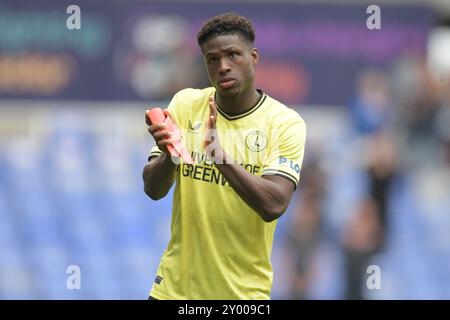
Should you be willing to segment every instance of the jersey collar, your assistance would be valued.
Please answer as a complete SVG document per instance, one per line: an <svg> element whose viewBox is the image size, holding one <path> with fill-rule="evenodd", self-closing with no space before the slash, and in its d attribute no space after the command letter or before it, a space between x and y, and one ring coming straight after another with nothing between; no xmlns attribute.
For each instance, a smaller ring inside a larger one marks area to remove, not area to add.
<svg viewBox="0 0 450 320"><path fill-rule="evenodd" d="M264 102L266 98L266 95L262 90L258 89L256 90L260 93L260 97L254 106L245 112L233 115L229 115L218 105L216 97L215 98L217 107L217 111L225 118L228 120L235 120L240 119L249 115L257 110Z"/></svg>

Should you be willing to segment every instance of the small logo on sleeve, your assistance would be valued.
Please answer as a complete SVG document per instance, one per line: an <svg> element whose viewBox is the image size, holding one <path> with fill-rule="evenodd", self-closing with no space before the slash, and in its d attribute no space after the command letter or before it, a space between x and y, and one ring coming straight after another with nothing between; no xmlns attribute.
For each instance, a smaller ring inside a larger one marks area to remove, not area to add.
<svg viewBox="0 0 450 320"><path fill-rule="evenodd" d="M163 279L163 277L162 277L158 275L157 275L155 279L155 283L159 285Z"/></svg>
<svg viewBox="0 0 450 320"><path fill-rule="evenodd" d="M289 159L285 157L279 157L279 165L282 166L288 166L292 171L293 169L296 173L300 173L300 169L301 169L299 164L295 163L294 161Z"/></svg>

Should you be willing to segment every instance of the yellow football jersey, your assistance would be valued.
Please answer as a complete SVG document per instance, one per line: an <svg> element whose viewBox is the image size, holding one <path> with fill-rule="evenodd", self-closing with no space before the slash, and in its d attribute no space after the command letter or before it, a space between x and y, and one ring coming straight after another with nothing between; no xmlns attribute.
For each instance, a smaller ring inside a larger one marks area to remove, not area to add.
<svg viewBox="0 0 450 320"><path fill-rule="evenodd" d="M183 139L194 161L193 165L181 162L177 170L173 202L170 242L162 257L150 295L157 299L270 299L273 275L270 259L276 221L267 223L238 196L204 152L203 142L209 110L208 102L210 96L215 94L215 88L186 89L179 92L174 96L168 108L172 118L181 130ZM221 145L227 153L249 172L257 176L268 175L279 175L291 180L296 187L299 181L304 153L306 130L305 123L298 113L260 91L261 96L256 105L244 113L232 116L228 115L218 106L217 128ZM150 157L159 155L161 151L155 145L150 152Z"/></svg>

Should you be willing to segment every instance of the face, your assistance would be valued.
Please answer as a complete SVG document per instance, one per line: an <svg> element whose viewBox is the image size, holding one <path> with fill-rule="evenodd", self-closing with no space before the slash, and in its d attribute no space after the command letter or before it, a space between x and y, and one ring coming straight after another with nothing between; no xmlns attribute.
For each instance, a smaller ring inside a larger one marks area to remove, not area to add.
<svg viewBox="0 0 450 320"><path fill-rule="evenodd" d="M254 86L254 68L258 61L258 53L256 48L254 48L238 34L224 35L214 37L206 42L202 46L202 50L207 69L210 82L215 88L219 94L226 97L230 97L238 95L244 91Z"/></svg>

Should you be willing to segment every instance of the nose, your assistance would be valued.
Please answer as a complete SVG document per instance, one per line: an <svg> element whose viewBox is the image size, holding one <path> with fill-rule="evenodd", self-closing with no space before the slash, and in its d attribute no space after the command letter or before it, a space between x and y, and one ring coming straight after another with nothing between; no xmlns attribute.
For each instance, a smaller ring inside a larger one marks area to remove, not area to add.
<svg viewBox="0 0 450 320"><path fill-rule="evenodd" d="M220 74L224 74L228 73L231 69L229 64L228 63L227 59L222 58L220 61L218 70Z"/></svg>

